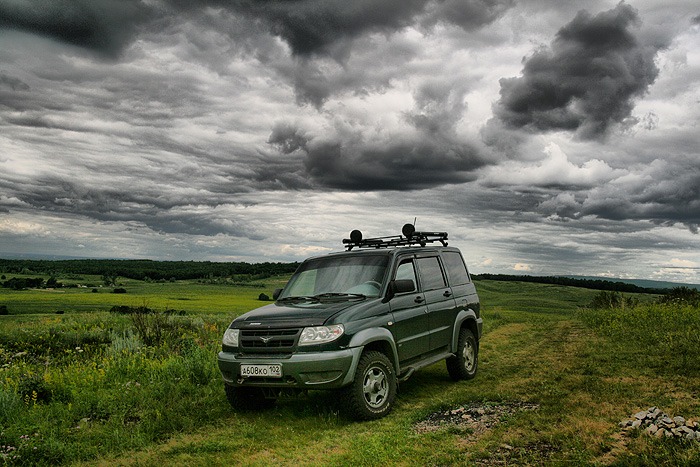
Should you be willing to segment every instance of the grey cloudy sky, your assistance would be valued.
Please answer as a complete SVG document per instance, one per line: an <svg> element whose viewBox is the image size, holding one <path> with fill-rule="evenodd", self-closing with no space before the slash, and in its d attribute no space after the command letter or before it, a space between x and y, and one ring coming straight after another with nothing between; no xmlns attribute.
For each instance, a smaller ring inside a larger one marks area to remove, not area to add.
<svg viewBox="0 0 700 467"><path fill-rule="evenodd" d="M700 282L700 7L695 0L581 1L528 0L256 0L0 0L0 253L91 257L243 261L290 261L341 248L340 240L356 227L369 236L398 234L402 225L417 218L417 230L445 230L477 273L582 274Z"/></svg>

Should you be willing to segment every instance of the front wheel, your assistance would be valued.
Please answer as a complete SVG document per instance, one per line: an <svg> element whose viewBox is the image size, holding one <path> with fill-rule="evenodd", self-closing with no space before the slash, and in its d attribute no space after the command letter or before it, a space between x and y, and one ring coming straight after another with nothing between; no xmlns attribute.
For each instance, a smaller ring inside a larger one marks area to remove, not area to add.
<svg viewBox="0 0 700 467"><path fill-rule="evenodd" d="M467 328L461 328L458 339L458 346L456 355L448 358L446 362L448 372L451 378L455 381L465 380L474 378L476 374L478 365L478 347L476 339L472 331Z"/></svg>
<svg viewBox="0 0 700 467"><path fill-rule="evenodd" d="M361 356L353 382L344 389L345 410L353 418L359 420L369 420L381 418L391 411L396 394L397 384L396 376L393 366L388 358L383 353L375 351L368 351Z"/></svg>

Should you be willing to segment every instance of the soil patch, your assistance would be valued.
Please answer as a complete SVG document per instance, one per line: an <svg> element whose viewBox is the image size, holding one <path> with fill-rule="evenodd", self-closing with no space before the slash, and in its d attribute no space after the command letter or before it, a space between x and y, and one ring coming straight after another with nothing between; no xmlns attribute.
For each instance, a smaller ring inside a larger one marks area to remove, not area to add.
<svg viewBox="0 0 700 467"><path fill-rule="evenodd" d="M430 414L424 419L414 424L414 430L418 433L426 433L449 427L467 428L477 435L485 432L504 419L519 412L538 409L540 405L519 401L496 403L475 403Z"/></svg>

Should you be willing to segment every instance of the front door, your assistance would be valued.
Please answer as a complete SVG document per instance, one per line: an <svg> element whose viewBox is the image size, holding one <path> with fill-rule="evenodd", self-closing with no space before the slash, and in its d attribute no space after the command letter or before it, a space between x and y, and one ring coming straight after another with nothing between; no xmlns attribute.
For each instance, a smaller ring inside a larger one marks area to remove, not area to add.
<svg viewBox="0 0 700 467"><path fill-rule="evenodd" d="M415 287L413 291L394 296L390 302L391 310L393 314L394 324L391 328L396 343L400 362L404 362L415 358L429 351L430 332L429 319L425 296L419 292L414 260L410 258L400 261L393 279L402 280L412 280Z"/></svg>

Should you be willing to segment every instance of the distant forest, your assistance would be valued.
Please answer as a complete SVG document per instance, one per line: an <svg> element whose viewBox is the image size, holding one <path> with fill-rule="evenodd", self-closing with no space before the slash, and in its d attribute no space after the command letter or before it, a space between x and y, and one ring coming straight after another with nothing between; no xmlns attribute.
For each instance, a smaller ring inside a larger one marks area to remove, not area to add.
<svg viewBox="0 0 700 467"><path fill-rule="evenodd" d="M670 289L649 288L619 281L613 281L601 279L584 279L555 276L534 276L512 275L490 274L471 275L474 280L489 280L512 281L529 282L569 286L591 289L631 293L639 293L662 294L668 293Z"/></svg>
<svg viewBox="0 0 700 467"><path fill-rule="evenodd" d="M291 275L300 263L274 263L270 262L260 263L231 262L186 261L118 260L99 259L55 260L0 259L0 272L14 274L31 274L55 276L76 275L99 275L105 277L123 277L138 280L186 280L230 277L258 279L278 275ZM532 282L631 293L647 293L660 294L667 293L669 289L648 288L622 282L599 279L585 279L551 276L535 276L488 274L473 274L474 280L490 280Z"/></svg>
<svg viewBox="0 0 700 467"><path fill-rule="evenodd" d="M189 261L173 261L86 259L74 260L28 260L0 259L0 271L4 273L49 275L50 276L73 275L96 275L112 277L122 277L139 280L171 280L202 279L219 277L250 276L257 279L275 275L292 274L300 263L264 263Z"/></svg>

